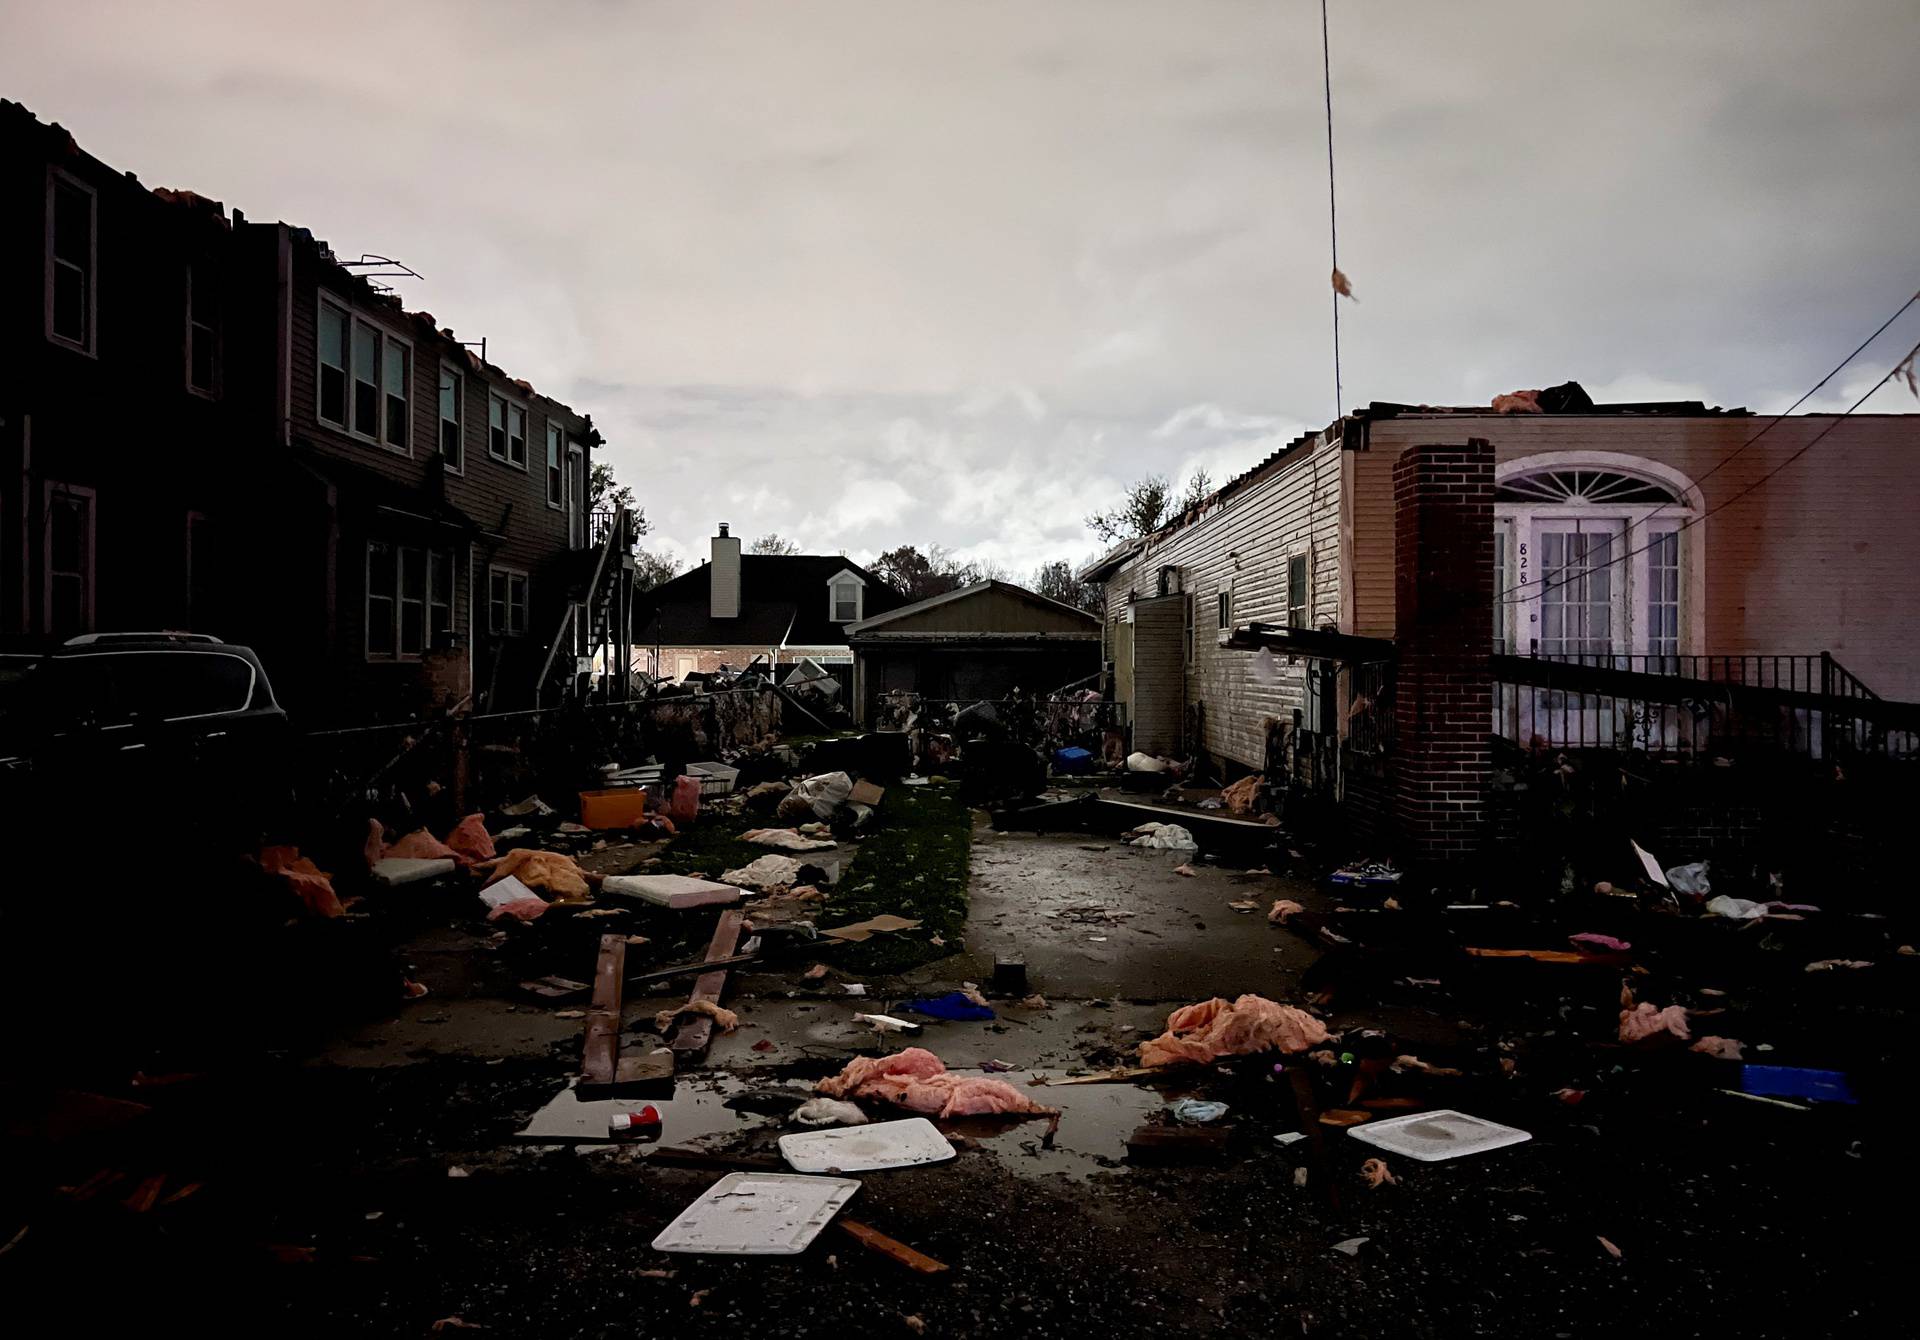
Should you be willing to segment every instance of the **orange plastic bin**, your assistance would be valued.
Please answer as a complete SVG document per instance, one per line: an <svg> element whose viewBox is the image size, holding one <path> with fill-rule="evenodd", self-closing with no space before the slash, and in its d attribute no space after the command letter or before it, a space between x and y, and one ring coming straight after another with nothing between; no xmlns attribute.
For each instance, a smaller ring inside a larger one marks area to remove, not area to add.
<svg viewBox="0 0 1920 1340"><path fill-rule="evenodd" d="M590 829L620 829L637 825L644 817L646 796L641 787L584 791L579 793L581 824Z"/></svg>

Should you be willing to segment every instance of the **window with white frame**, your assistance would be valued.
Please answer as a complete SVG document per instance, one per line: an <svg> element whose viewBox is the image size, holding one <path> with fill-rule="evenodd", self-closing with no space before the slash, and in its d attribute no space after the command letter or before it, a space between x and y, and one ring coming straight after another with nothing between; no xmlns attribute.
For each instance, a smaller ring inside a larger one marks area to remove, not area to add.
<svg viewBox="0 0 1920 1340"><path fill-rule="evenodd" d="M489 394L489 453L495 458L523 469L527 466L527 412L525 408L497 394Z"/></svg>
<svg viewBox="0 0 1920 1340"><path fill-rule="evenodd" d="M92 489L50 482L46 487L45 516L42 539L43 597L43 629L57 638L65 638L94 629L95 494Z"/></svg>
<svg viewBox="0 0 1920 1340"><path fill-rule="evenodd" d="M57 169L49 177L46 217L46 327L48 339L89 354L95 353L97 241L97 199L95 191Z"/></svg>
<svg viewBox="0 0 1920 1340"><path fill-rule="evenodd" d="M1685 570L1700 559L1686 538L1694 505L1687 481L1665 466L1613 453L1557 453L1512 463L1497 481L1494 495L1496 572L1495 649L1596 664L1672 672L1690 642L1682 593L1690 579Z"/></svg>
<svg viewBox="0 0 1920 1340"><path fill-rule="evenodd" d="M318 418L343 429L347 428L347 355L349 339L350 318L344 310L330 303L322 302L319 312Z"/></svg>
<svg viewBox="0 0 1920 1340"><path fill-rule="evenodd" d="M563 477L565 454L562 430L557 423L549 421L546 426L546 450L547 502L549 507L559 509L564 503L564 484Z"/></svg>
<svg viewBox="0 0 1920 1340"><path fill-rule="evenodd" d="M528 577L523 571L493 565L489 570L489 631L497 635L514 636L525 635L528 625Z"/></svg>
<svg viewBox="0 0 1920 1340"><path fill-rule="evenodd" d="M1232 613L1233 593L1231 588L1222 588L1217 595L1217 627L1221 630L1226 630L1232 627Z"/></svg>
<svg viewBox="0 0 1920 1340"><path fill-rule="evenodd" d="M319 311L318 368L318 418L397 452L411 453L412 348L409 342L354 314L329 298L322 298Z"/></svg>
<svg viewBox="0 0 1920 1340"><path fill-rule="evenodd" d="M1287 567L1286 605L1287 611L1287 627L1307 628L1310 615L1309 569L1308 556L1303 553L1289 557Z"/></svg>
<svg viewBox="0 0 1920 1340"><path fill-rule="evenodd" d="M210 396L218 394L220 323L220 293L216 267L205 261L189 265L186 273L187 281L186 376L189 389L199 394Z"/></svg>
<svg viewBox="0 0 1920 1340"><path fill-rule="evenodd" d="M368 542L366 597L366 656L372 660L417 660L429 646L446 644L452 629L452 555L449 551L377 540Z"/></svg>
<svg viewBox="0 0 1920 1340"><path fill-rule="evenodd" d="M861 616L862 594L861 583L849 576L842 576L834 579L831 592L832 620L838 623L858 622Z"/></svg>
<svg viewBox="0 0 1920 1340"><path fill-rule="evenodd" d="M463 377L450 366L442 364L440 372L438 428L439 449L448 469L458 473L464 472L464 424Z"/></svg>

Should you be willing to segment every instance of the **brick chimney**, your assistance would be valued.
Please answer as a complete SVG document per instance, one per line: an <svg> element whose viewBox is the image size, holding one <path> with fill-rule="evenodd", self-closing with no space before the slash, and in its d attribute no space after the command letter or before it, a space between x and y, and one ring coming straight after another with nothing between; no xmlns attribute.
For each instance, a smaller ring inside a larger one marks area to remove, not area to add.
<svg viewBox="0 0 1920 1340"><path fill-rule="evenodd" d="M718 525L718 534L711 539L710 586L710 613L713 618L737 618L740 611L740 575L741 541L729 535L729 525L723 522Z"/></svg>

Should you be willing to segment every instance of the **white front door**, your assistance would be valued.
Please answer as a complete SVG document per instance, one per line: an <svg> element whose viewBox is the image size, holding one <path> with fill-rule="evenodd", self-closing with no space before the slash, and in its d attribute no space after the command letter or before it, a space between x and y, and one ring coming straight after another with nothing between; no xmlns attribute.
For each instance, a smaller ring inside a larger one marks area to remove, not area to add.
<svg viewBox="0 0 1920 1340"><path fill-rule="evenodd" d="M1596 667L1628 665L1627 587L1622 561L1626 524L1624 518L1536 516L1519 520L1517 560L1520 568L1518 652L1551 660ZM1523 689L1518 696L1522 740L1538 737L1555 746L1612 745L1620 735L1619 704L1589 695L1553 690Z"/></svg>

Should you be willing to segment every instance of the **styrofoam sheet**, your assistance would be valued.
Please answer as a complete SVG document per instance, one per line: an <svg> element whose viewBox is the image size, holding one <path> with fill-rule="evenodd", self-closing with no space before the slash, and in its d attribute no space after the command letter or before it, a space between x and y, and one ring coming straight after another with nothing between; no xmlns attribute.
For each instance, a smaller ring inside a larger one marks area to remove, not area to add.
<svg viewBox="0 0 1920 1340"><path fill-rule="evenodd" d="M1384 1150L1421 1161L1440 1161L1489 1151L1531 1140L1528 1132L1452 1110L1438 1110L1377 1121L1347 1128L1349 1136Z"/></svg>
<svg viewBox="0 0 1920 1340"><path fill-rule="evenodd" d="M453 873L458 864L450 858L416 858L388 857L375 862L371 869L372 878L390 888L437 878Z"/></svg>
<svg viewBox="0 0 1920 1340"><path fill-rule="evenodd" d="M784 1135L777 1141L783 1158L799 1173L863 1172L936 1163L956 1158L956 1150L931 1122L924 1117Z"/></svg>
<svg viewBox="0 0 1920 1340"><path fill-rule="evenodd" d="M861 1186L851 1179L738 1171L723 1178L689 1206L653 1240L652 1247L665 1252L719 1254L790 1255L802 1252Z"/></svg>

